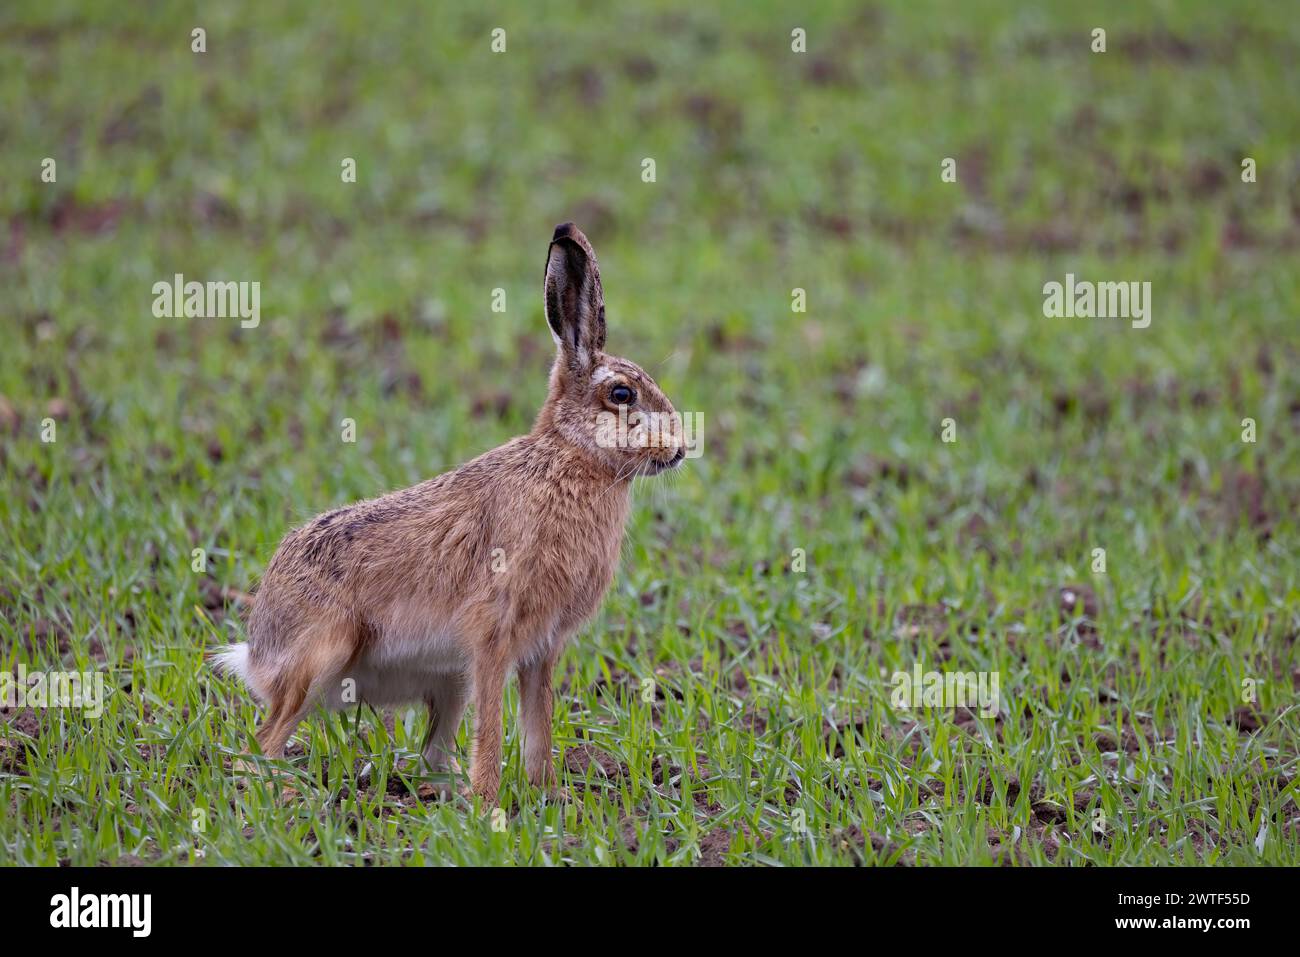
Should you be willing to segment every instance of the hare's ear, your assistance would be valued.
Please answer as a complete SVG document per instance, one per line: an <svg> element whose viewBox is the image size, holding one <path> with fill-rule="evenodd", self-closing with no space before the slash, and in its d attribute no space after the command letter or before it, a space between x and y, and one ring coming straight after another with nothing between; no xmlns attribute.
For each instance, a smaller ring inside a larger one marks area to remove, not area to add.
<svg viewBox="0 0 1300 957"><path fill-rule="evenodd" d="M544 305L547 322L561 352L577 367L588 366L594 353L603 349L605 342L605 312L600 278L595 254L588 240L572 222L557 226L549 247L544 280Z"/></svg>

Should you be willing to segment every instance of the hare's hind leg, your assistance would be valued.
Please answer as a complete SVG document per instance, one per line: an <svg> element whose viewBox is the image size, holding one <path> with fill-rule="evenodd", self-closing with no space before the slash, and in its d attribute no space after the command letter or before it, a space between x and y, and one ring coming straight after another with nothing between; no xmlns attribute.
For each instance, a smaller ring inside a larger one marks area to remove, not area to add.
<svg viewBox="0 0 1300 957"><path fill-rule="evenodd" d="M349 622L320 623L301 638L293 652L286 653L284 666L268 680L269 713L256 732L256 737L263 754L271 758L283 758L285 745L306 712L328 683L338 679L354 656L357 648L357 630Z"/></svg>
<svg viewBox="0 0 1300 957"><path fill-rule="evenodd" d="M453 754L455 737L468 700L467 678L453 673L435 678L426 700L429 716L429 727L422 748L425 761L432 772L439 772L450 766L457 771Z"/></svg>

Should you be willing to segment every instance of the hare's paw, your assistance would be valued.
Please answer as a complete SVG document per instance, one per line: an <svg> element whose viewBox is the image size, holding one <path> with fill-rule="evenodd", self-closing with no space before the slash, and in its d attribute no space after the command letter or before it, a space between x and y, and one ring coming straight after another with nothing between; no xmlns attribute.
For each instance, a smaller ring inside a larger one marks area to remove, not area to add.
<svg viewBox="0 0 1300 957"><path fill-rule="evenodd" d="M571 794L568 788L554 783L543 788L543 800L549 803L565 804L570 803L573 799Z"/></svg>

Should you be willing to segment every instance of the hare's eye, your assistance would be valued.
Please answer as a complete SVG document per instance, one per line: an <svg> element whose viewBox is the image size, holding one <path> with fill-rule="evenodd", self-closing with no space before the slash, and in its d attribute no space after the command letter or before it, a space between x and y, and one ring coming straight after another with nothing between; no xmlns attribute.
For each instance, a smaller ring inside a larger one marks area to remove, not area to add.
<svg viewBox="0 0 1300 957"><path fill-rule="evenodd" d="M619 405L631 405L635 402L636 395L635 391L626 385L619 384L613 387L610 392L611 401Z"/></svg>

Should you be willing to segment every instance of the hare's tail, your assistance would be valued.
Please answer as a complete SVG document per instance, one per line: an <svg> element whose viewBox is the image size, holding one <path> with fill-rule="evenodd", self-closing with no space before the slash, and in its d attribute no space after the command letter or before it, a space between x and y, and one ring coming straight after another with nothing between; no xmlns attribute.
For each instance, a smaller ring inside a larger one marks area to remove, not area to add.
<svg viewBox="0 0 1300 957"><path fill-rule="evenodd" d="M257 679L249 661L250 645L246 642L236 644L224 646L212 654L211 663L215 670L222 674L237 676L254 695L265 702L268 696Z"/></svg>

